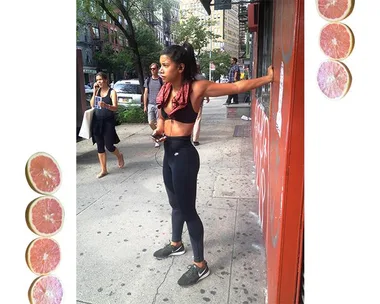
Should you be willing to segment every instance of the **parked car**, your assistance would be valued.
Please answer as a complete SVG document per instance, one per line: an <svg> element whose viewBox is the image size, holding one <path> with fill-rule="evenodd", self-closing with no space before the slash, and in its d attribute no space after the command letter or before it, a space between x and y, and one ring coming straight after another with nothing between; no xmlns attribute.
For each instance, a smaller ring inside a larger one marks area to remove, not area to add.
<svg viewBox="0 0 380 304"><path fill-rule="evenodd" d="M87 108L90 108L90 101L93 94L93 88L92 88L89 86L85 84L85 86L84 84L85 90L86 102Z"/></svg>
<svg viewBox="0 0 380 304"><path fill-rule="evenodd" d="M142 99L142 93L140 84L138 79L130 79L126 80L123 80L117 81L114 85L113 89L116 91L118 98L118 103L120 106L129 107L141 107L143 102Z"/></svg>

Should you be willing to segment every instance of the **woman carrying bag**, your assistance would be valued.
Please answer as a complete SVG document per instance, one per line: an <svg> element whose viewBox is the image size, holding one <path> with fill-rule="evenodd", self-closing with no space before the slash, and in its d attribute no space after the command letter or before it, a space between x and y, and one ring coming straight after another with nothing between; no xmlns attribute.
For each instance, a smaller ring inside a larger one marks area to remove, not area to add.
<svg viewBox="0 0 380 304"><path fill-rule="evenodd" d="M107 74L100 72L96 76L96 82L94 85L94 93L90 101L91 107L95 108L92 123L92 135L93 143L97 145L98 156L101 168L100 172L97 176L97 178L102 178L108 174L107 167L106 153L105 148L116 156L118 161L118 167L120 168L124 167L124 160L123 155L114 145L120 142L120 140L115 130L116 122L115 113L117 110L117 94L113 89L109 87Z"/></svg>

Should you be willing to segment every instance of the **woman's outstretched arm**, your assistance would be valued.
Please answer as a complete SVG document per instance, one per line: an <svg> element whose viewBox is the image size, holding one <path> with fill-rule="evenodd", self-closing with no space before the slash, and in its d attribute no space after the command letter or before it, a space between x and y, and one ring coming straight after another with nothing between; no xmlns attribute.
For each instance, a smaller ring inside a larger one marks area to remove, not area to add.
<svg viewBox="0 0 380 304"><path fill-rule="evenodd" d="M239 81L234 83L225 83L221 84L212 82L205 80L196 81L194 89L197 91L197 95L202 95L208 97L215 97L220 96L237 94L245 92L250 91L261 86L273 82L273 67L269 65L267 75L262 77L252 79L244 80Z"/></svg>

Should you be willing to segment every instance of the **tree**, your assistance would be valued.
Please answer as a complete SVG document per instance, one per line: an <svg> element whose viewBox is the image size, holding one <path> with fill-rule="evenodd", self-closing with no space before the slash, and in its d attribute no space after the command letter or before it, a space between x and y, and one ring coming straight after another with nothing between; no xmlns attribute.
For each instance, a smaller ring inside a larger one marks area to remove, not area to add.
<svg viewBox="0 0 380 304"><path fill-rule="evenodd" d="M173 33L175 37L175 43L179 44L187 41L192 44L194 50L197 57L199 56L203 48L206 47L210 40L214 41L221 36L211 32L211 26L215 24L215 22L208 20L201 20L199 17L190 15L185 12L181 12L181 22L177 24L173 27Z"/></svg>
<svg viewBox="0 0 380 304"><path fill-rule="evenodd" d="M100 69L105 70L110 74L114 74L116 79L114 80L122 79L124 75L124 70L130 73L133 68L133 63L131 60L131 56L124 50L118 52L113 49L111 44L105 43L101 51L99 51L94 54L94 58L97 62Z"/></svg>
<svg viewBox="0 0 380 304"><path fill-rule="evenodd" d="M209 52L205 52L201 53L198 59L200 63L201 69L202 73L203 72L207 75L209 72L209 65L211 61L215 65L215 69L212 73L212 80L216 81L220 79L221 75L226 75L228 72L230 65L230 55L227 53L219 49L214 49L211 53L211 60L210 58L210 54Z"/></svg>
<svg viewBox="0 0 380 304"><path fill-rule="evenodd" d="M128 44L125 48L129 55L130 54L141 85L144 83L143 58L143 48L139 35L144 36L149 28L150 23L154 17L153 12L162 7L170 7L170 0L157 0L153 2L152 0L77 0L77 10L84 11L96 20L103 20L106 14L110 19L118 28L125 37L128 43ZM157 43L155 43L146 49L150 52L154 52L157 51ZM144 40L145 44L156 40L155 38L150 40ZM153 28L149 30L153 32Z"/></svg>

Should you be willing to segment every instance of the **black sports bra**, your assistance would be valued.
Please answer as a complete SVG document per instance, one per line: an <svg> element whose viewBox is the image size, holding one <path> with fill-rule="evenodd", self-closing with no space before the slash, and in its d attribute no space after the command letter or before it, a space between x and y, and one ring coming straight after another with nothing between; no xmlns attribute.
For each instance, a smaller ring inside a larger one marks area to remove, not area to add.
<svg viewBox="0 0 380 304"><path fill-rule="evenodd" d="M182 123L193 123L195 122L198 115L193 109L191 101L189 100L187 104L184 108L180 109L175 112L169 117L169 116L164 110L164 108L161 108L161 114L164 119L165 120L172 119L178 121Z"/></svg>

